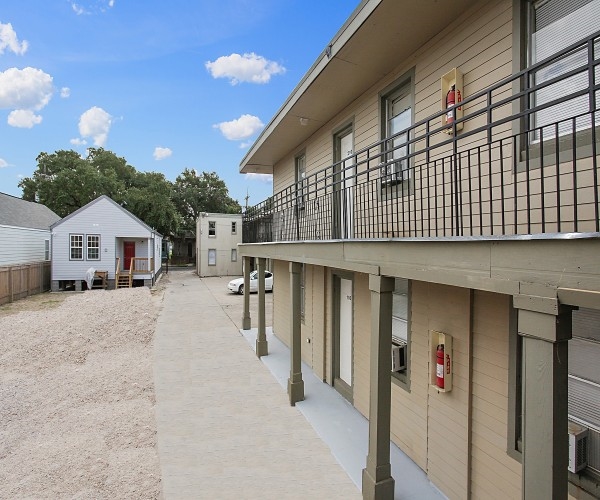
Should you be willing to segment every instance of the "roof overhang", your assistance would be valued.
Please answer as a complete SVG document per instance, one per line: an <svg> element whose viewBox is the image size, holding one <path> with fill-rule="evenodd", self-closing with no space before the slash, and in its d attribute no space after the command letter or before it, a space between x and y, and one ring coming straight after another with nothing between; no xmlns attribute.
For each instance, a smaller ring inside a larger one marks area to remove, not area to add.
<svg viewBox="0 0 600 500"><path fill-rule="evenodd" d="M240 163L240 173L273 173L273 166L285 155L312 135L329 120L391 71L409 58L417 49L446 28L472 4L472 0L363 0L319 57L266 127Z"/></svg>

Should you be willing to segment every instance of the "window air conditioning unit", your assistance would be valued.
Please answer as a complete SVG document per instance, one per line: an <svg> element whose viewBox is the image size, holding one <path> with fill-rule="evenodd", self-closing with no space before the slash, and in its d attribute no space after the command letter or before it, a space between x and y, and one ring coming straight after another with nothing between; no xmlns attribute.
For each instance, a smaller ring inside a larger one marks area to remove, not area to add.
<svg viewBox="0 0 600 500"><path fill-rule="evenodd" d="M398 372L406 370L406 351L407 345L405 341L396 337L393 337L391 350L392 372Z"/></svg>
<svg viewBox="0 0 600 500"><path fill-rule="evenodd" d="M569 459L568 470L574 474L587 467L588 434L588 429L572 422L569 422L568 428L569 440Z"/></svg>

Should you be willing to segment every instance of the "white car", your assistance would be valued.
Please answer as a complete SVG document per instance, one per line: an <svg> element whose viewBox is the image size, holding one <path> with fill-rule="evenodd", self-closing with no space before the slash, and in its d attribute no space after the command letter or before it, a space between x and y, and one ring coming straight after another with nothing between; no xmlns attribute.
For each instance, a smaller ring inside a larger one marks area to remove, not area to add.
<svg viewBox="0 0 600 500"><path fill-rule="evenodd" d="M228 283L228 289L232 292L242 295L244 291L244 278L238 278L233 280ZM258 292L258 271L255 270L250 273L250 292ZM269 271L265 271L265 291L273 291L273 274Z"/></svg>

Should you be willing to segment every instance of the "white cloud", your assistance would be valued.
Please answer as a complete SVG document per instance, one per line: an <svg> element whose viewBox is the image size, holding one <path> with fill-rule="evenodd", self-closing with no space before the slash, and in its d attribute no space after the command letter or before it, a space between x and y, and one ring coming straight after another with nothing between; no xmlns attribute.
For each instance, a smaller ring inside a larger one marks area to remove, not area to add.
<svg viewBox="0 0 600 500"><path fill-rule="evenodd" d="M170 148L156 147L153 154L155 160L159 161L167 158L171 156L172 155L172 151Z"/></svg>
<svg viewBox="0 0 600 500"><path fill-rule="evenodd" d="M89 137L93 138L94 146L103 147L106 143L112 122L112 116L101 108L94 106L81 115L79 123L79 131L82 138Z"/></svg>
<svg viewBox="0 0 600 500"><path fill-rule="evenodd" d="M36 115L33 111L29 110L13 110L8 116L8 124L14 127L21 128L31 128L35 125L42 123L42 118L40 115Z"/></svg>
<svg viewBox="0 0 600 500"><path fill-rule="evenodd" d="M26 41L19 42L15 31L10 23L4 24L0 23L0 54L4 53L5 49L9 48L8 49L16 54L21 55L27 51L28 47L28 42Z"/></svg>
<svg viewBox="0 0 600 500"><path fill-rule="evenodd" d="M79 138L74 138L70 140L70 142L71 144L77 146L82 146L87 145L87 141L83 139Z"/></svg>
<svg viewBox="0 0 600 500"><path fill-rule="evenodd" d="M247 173L249 174L245 174L247 179L256 180L266 183L272 183L273 179L273 178L272 174Z"/></svg>
<svg viewBox="0 0 600 500"><path fill-rule="evenodd" d="M228 122L223 122L213 125L213 128L218 128L226 139L230 140L242 140L252 136L253 135L264 127L264 125L258 117L246 114L239 118Z"/></svg>
<svg viewBox="0 0 600 500"><path fill-rule="evenodd" d="M0 109L27 110L34 110L38 111L47 105L53 95L52 77L41 70L29 67L22 69L10 68L3 72L0 72Z"/></svg>
<svg viewBox="0 0 600 500"><path fill-rule="evenodd" d="M8 161L7 163L4 159L0 158L0 168L4 168L9 166Z"/></svg>
<svg viewBox="0 0 600 500"><path fill-rule="evenodd" d="M85 2L79 3L71 1L71 6L76 15L86 15L95 14L99 12L103 13L107 11L107 7L110 8L114 7L115 0L97 0L94 2L87 1Z"/></svg>
<svg viewBox="0 0 600 500"><path fill-rule="evenodd" d="M229 78L231 85L235 85L241 82L247 82L261 84L269 83L272 75L283 74L287 70L277 63L266 59L254 53L247 53L242 55L234 53L228 56L222 56L215 60L206 62L205 66L214 78Z"/></svg>
<svg viewBox="0 0 600 500"><path fill-rule="evenodd" d="M70 97L71 92L70 88L66 87L62 87L60 93L61 98L66 98Z"/></svg>

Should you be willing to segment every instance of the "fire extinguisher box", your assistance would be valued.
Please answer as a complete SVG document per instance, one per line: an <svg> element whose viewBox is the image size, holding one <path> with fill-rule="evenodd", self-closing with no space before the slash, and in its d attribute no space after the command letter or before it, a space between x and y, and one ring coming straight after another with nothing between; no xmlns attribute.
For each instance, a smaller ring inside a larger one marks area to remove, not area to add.
<svg viewBox="0 0 600 500"><path fill-rule="evenodd" d="M438 331L430 331L430 385L439 392L448 392L452 391L453 367L452 336ZM439 367L441 359L444 363Z"/></svg>
<svg viewBox="0 0 600 500"><path fill-rule="evenodd" d="M446 127L445 132L449 134L453 134L454 127L452 125L453 120L458 120L463 118L463 107L461 103L464 98L463 79L463 74L456 68L453 69L441 77L441 110L445 111L441 119L441 126ZM454 89L454 97L455 105L449 107L448 104L449 93ZM456 124L456 130L461 131L464 123L460 122Z"/></svg>

